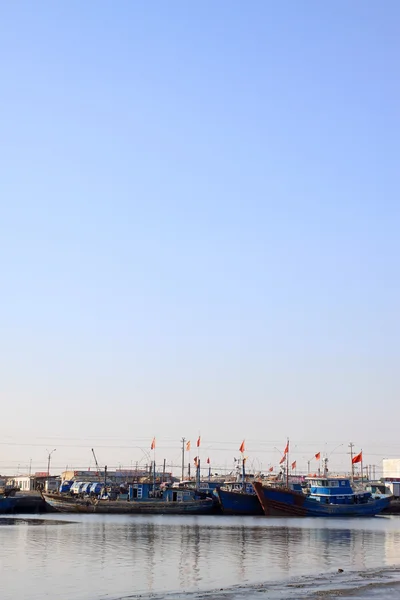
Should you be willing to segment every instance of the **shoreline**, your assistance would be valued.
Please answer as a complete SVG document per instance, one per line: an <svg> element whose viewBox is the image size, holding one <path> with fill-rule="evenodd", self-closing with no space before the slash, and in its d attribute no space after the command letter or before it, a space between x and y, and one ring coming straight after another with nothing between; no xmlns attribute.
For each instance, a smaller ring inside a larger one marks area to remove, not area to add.
<svg viewBox="0 0 400 600"><path fill-rule="evenodd" d="M286 581L280 581L241 585L205 591L156 593L146 594L142 593L116 597L111 600L175 600L279 600L299 600L304 599L317 600L321 598L361 599L378 598L384 599L396 593L396 598L400 593L400 567L385 567L380 569L371 569L362 571L334 572L313 576L308 575L290 579Z"/></svg>

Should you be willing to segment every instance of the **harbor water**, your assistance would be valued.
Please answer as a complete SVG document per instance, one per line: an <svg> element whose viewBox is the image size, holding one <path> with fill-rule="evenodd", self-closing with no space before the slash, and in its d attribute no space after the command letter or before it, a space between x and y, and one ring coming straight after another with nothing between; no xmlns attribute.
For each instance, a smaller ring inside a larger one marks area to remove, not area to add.
<svg viewBox="0 0 400 600"><path fill-rule="evenodd" d="M295 598L329 596L339 589L353 597L400 597L400 517L384 517L340 520L250 517L207 517L76 515L52 515L40 517L4 517L0 519L1 600L42 600L46 598L76 600L110 600L134 598L266 598Z"/></svg>

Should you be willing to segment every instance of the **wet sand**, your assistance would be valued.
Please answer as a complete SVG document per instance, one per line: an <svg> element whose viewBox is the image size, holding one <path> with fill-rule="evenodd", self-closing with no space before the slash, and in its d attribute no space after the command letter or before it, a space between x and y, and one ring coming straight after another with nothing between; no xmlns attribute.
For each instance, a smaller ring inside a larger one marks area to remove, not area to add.
<svg viewBox="0 0 400 600"><path fill-rule="evenodd" d="M230 588L222 588L205 592L135 595L125 596L113 600L252 600L311 600L339 598L343 600L350 599L373 599L400 598L400 569L388 569L343 573L322 574L316 577L307 576L291 581L242 586L237 586Z"/></svg>

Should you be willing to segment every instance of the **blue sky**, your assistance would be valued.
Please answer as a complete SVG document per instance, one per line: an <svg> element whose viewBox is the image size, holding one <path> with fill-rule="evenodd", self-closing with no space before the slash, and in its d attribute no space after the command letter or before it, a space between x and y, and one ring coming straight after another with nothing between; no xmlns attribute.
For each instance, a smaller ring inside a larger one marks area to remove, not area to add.
<svg viewBox="0 0 400 600"><path fill-rule="evenodd" d="M218 463L231 460L220 448L235 448L245 437L257 452L262 441L272 447L289 436L298 444L300 457L351 439L377 462L383 455L400 454L397 441L399 338L399 222L398 175L400 127L398 62L400 8L397 2L274 3L92 2L79 3L23 2L1 6L0 131L0 254L2 313L0 387L3 409L0 469L32 458L39 468L48 444L58 445L58 465L89 461L91 441L125 447L103 449L103 462L127 464L136 457L129 440L157 438L179 462L178 439L201 434ZM275 461L267 452L262 461Z"/></svg>

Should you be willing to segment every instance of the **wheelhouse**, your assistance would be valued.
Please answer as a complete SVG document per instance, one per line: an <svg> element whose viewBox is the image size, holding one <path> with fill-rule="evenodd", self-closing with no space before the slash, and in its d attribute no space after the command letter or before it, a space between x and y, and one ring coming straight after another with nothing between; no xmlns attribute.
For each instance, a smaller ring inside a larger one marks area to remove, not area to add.
<svg viewBox="0 0 400 600"><path fill-rule="evenodd" d="M342 496L347 495L353 495L354 493L349 479L345 478L313 478L309 480L310 491L311 495L326 496L334 496L338 495Z"/></svg>

